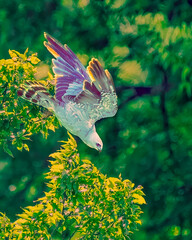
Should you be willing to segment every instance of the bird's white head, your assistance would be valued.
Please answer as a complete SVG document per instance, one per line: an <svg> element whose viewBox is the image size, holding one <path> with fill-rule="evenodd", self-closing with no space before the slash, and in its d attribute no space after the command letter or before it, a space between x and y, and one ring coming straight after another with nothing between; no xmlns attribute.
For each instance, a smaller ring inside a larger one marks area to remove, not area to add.
<svg viewBox="0 0 192 240"><path fill-rule="evenodd" d="M97 150L100 152L102 151L103 145L101 138L100 138L95 129L95 127L94 125L92 129L90 129L90 130L84 139L82 139L88 146Z"/></svg>

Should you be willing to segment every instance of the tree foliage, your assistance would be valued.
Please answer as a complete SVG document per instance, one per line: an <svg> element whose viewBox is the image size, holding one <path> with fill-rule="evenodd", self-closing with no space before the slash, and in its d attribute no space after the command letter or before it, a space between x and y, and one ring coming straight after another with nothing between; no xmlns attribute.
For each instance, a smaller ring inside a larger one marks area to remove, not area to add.
<svg viewBox="0 0 192 240"><path fill-rule="evenodd" d="M140 218L141 210L139 206L145 203L141 186L134 188L134 184L128 180L122 181L121 175L119 178L107 177L100 172L89 160L81 160L76 148L77 146L74 139L70 134L70 139L62 145L60 150L55 153L51 154L52 160L50 160L51 165L50 170L45 178L49 179L48 186L50 190L46 192L44 197L37 200L38 203L34 206L30 206L23 209L23 212L15 222L11 223L4 213L0 219L0 235L1 239L71 239L125 239L130 239L131 234L136 230L137 224L141 224Z"/></svg>
<svg viewBox="0 0 192 240"><path fill-rule="evenodd" d="M23 148L29 152L28 141L30 136L34 133L42 132L45 137L47 137L48 129L55 131L55 128L58 127L58 123L55 117L42 111L38 111L36 106L28 103L23 104L23 100L19 99L17 95L17 91L20 85L27 80L34 80L34 76L36 72L36 65L41 61L37 58L36 54L32 54L31 56L27 56L28 48L23 55L18 52L9 50L9 53L12 59L4 59L0 60L0 82L1 90L0 99L1 103L0 118L1 129L0 134L0 143L3 147L6 152L13 157L13 155L9 146L11 142L20 152ZM40 81L43 83L49 88L50 82L47 77L46 81Z"/></svg>

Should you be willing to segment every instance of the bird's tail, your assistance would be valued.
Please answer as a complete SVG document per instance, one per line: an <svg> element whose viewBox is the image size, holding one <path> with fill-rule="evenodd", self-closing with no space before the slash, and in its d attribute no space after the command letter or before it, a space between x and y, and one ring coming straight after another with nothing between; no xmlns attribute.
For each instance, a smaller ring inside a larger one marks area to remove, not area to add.
<svg viewBox="0 0 192 240"><path fill-rule="evenodd" d="M55 100L51 94L48 91L45 86L38 82L34 81L27 81L25 84L21 85L17 92L18 96L22 97L24 99L36 104L44 107L48 109L52 109L54 104L55 104Z"/></svg>

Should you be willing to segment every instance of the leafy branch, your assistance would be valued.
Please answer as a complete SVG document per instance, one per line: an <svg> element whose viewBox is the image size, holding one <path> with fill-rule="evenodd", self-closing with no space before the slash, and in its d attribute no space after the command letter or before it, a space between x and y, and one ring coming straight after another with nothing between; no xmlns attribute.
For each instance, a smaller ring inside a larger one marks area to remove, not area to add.
<svg viewBox="0 0 192 240"><path fill-rule="evenodd" d="M29 135L40 132L46 137L47 137L49 129L53 131L60 125L55 117L56 116L51 116L49 112L44 112L41 108L37 108L35 105L22 100L23 99L18 99L17 92L18 88L24 81L29 80L34 80L36 72L37 72L36 67L37 63L40 61L34 53L29 57L27 49L24 54L18 53L20 52L10 50L9 53L12 59L0 59L0 100L2 103L0 109L0 120L1 118L0 126L0 145L2 145L5 152L7 152L10 156L14 156L13 155L10 149L11 144L15 146L20 152L23 148L29 151L29 148L26 140L29 140ZM47 77L46 81L41 80L45 85L49 80Z"/></svg>
<svg viewBox="0 0 192 240"><path fill-rule="evenodd" d="M19 217L15 222L11 223L9 219L3 214L0 218L0 235L1 239L24 239L28 237L34 239L81 239L107 239L111 238L116 239L129 239L138 224L141 224L140 217L141 212L140 205L145 203L141 186L134 188L134 184L130 181L112 177L108 178L104 175L88 160L81 160L78 153L76 143L73 137L69 134L69 140L62 145L60 150L50 155L52 157L50 169L46 177L49 181L47 184L50 189L42 198L37 200L36 206L30 206L23 209L23 213L18 215Z"/></svg>

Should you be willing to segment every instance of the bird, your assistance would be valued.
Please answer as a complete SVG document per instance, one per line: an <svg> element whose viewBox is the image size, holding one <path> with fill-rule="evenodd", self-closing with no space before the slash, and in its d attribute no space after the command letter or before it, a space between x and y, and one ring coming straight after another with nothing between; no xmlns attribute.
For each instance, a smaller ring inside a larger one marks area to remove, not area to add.
<svg viewBox="0 0 192 240"><path fill-rule="evenodd" d="M61 124L71 133L77 136L87 145L91 148L93 148L101 152L103 148L103 143L96 130L95 122L103 118L112 117L116 114L118 109L117 102L117 96L114 83L111 75L108 70L104 70L98 59L92 57L86 69L71 49L66 44L62 45L60 42L50 35L46 33L44 33L45 40L44 45L54 58L52 59L55 82L55 96L51 95L45 85L44 85L36 80L31 80L27 81L20 86L17 92L18 96L24 99L48 109L49 111L53 112Z"/></svg>

